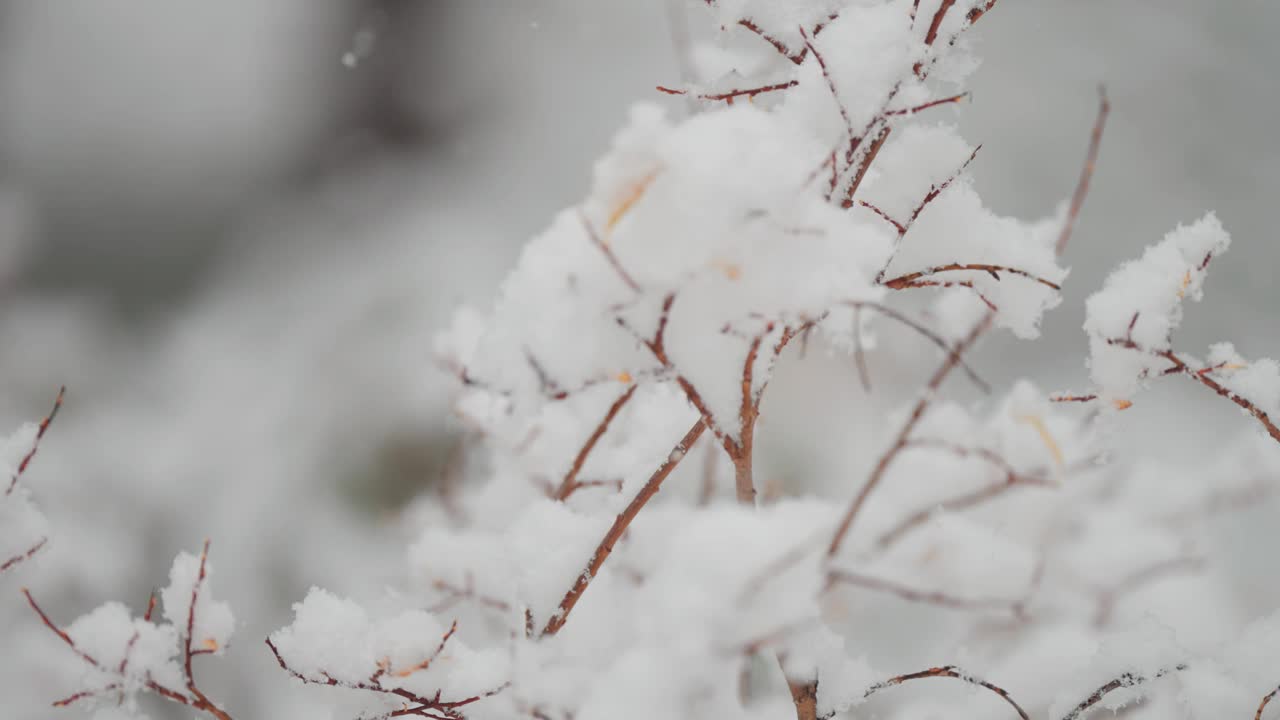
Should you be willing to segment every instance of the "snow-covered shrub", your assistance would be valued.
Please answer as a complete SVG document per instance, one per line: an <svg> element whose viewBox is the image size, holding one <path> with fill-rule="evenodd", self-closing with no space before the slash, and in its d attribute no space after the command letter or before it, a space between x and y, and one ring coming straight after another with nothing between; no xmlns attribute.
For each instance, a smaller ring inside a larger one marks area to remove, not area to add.
<svg viewBox="0 0 1280 720"><path fill-rule="evenodd" d="M315 588L295 608L295 621L266 640L285 677L331 689L334 710L369 717L592 719L676 717L990 716L994 711L1074 720L1102 705L1152 717L1242 714L1269 700L1280 649L1276 618L1230 623L1232 600L1201 581L1206 563L1196 530L1214 513L1271 490L1280 457L1272 443L1241 446L1228 467L1180 468L1160 463L1108 464L1107 428L1148 378L1183 375L1236 403L1274 438L1280 383L1274 361L1244 362L1229 345L1214 346L1206 363L1174 351L1171 340L1185 296L1200 297L1207 265L1229 242L1213 216L1178 230L1115 273L1087 305L1092 392L1053 395L1024 380L976 405L943 400L944 383L963 372L983 387L964 355L995 328L1031 340L1068 274L1060 260L1083 202L1106 111L1105 99L1076 196L1058 212L1032 223L1000 216L984 206L965 171L979 153L935 114L963 97L961 83L975 66L963 33L996 5L995 0L709 0L698 4L722 32L695 56L704 83L662 90L700 104L688 119L651 105L639 106L596 167L591 193L530 242L489 310L463 309L438 342L439 359L459 378L456 414L472 433L452 483L414 508L422 532L409 551L409 582L372 608ZM865 381L867 353L932 354L935 365L903 408L886 407L879 393L863 396L876 431L848 462L804 483L809 493L776 498L756 471L757 432L767 429L775 364L815 343L852 356ZM179 555L164 597L166 624L110 603L62 630L29 595L32 607L83 667L83 683L62 702L130 701L141 690L226 719L194 681L192 656L226 648L231 612L207 595L207 549L199 557ZM974 690L964 695L915 680L955 679ZM1223 627L1204 633L1206 615Z"/></svg>

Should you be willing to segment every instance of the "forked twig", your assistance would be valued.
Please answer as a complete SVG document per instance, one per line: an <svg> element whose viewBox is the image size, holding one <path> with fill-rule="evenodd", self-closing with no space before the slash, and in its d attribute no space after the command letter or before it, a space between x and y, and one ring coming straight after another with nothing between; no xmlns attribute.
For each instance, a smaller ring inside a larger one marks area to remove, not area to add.
<svg viewBox="0 0 1280 720"><path fill-rule="evenodd" d="M620 513L595 550L587 566L561 601L558 610L550 617L542 631L542 635L552 635L559 631L567 621L569 615L630 524L647 503L659 490L662 484L688 452L707 427L705 419L700 417L668 455L666 459L652 475L629 505Z"/></svg>
<svg viewBox="0 0 1280 720"><path fill-rule="evenodd" d="M957 345L930 379L890 448L882 454L868 479L853 500L837 528L827 552L828 557L834 557L839 551L857 516L871 494L882 480L893 461L909 443L911 434L924 415L942 382L960 362L961 356L985 331L991 324L994 318L994 312L988 311L983 317Z"/></svg>
<svg viewBox="0 0 1280 720"><path fill-rule="evenodd" d="M197 578L192 587L191 602L181 649L183 674L186 681L186 693L162 685L154 680L148 673L142 684L145 688L168 700L209 714L218 720L232 720L231 715L209 699L197 686L192 663L194 656L211 653L213 649L192 647L191 637L195 623L196 608L200 589L207 575L206 569L209 544L207 539L203 546ZM52 703L59 708L106 693L123 690L125 675L133 646L138 637L136 632L128 642L121 662L114 668L107 667L94 656L82 649L66 631L58 627L37 602L28 589L23 588L22 592L31 608L39 617L44 625L88 665L101 672L121 677L119 682L110 683L100 689L81 691ZM149 621L155 605L155 597L152 593L144 620Z"/></svg>

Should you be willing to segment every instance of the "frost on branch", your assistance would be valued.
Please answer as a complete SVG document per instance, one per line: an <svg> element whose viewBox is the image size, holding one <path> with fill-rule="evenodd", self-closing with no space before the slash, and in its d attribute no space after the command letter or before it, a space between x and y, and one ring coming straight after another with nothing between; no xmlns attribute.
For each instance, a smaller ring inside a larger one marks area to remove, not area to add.
<svg viewBox="0 0 1280 720"><path fill-rule="evenodd" d="M1228 248L1231 239L1212 212L1191 225L1177 227L1159 243L1147 248L1141 258L1124 264L1109 276L1102 290L1088 298L1085 329L1090 338L1090 370L1100 398L1122 408L1149 377L1176 374L1187 376L1231 401L1255 418L1275 440L1280 441L1280 430L1274 422L1280 415L1280 365L1270 358L1250 362L1241 357L1230 343L1214 344L1205 363L1174 351L1173 334L1182 319L1183 299L1201 300L1204 280L1211 261Z"/></svg>
<svg viewBox="0 0 1280 720"><path fill-rule="evenodd" d="M373 698L375 706L367 709L379 716L419 716L433 718L462 718L462 710L506 688L508 657L502 650L473 651L454 635L459 631L456 622L446 627L429 611L407 611L382 621L372 621L359 605L314 588L304 601L295 605L295 623L273 634L266 642L282 668L303 682L361 691Z"/></svg>
<svg viewBox="0 0 1280 720"><path fill-rule="evenodd" d="M206 713L217 720L230 720L230 715L202 692L196 683L193 660L200 655L222 655L234 630L234 619L228 605L213 599L209 584L208 542L199 556L181 552L173 561L169 585L160 591L165 623L153 619L157 599L153 594L142 617L135 617L126 606L117 602L106 603L62 629L49 617L29 591L23 590L28 602L43 623L77 658L82 670L77 690L52 704L60 706L106 702L134 710L138 693L151 692L165 699Z"/></svg>
<svg viewBox="0 0 1280 720"><path fill-rule="evenodd" d="M48 521L31 500L30 492L21 481L37 452L41 440L61 407L65 387L57 395L53 408L41 422L25 425L5 440L0 448L0 467L7 478L0 500L0 573L14 568L40 551L48 541Z"/></svg>

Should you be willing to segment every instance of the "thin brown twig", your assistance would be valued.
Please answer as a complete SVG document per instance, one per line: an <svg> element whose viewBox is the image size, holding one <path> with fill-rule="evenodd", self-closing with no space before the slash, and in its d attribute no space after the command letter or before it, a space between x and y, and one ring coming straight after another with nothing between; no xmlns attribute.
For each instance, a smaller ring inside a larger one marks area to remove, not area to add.
<svg viewBox="0 0 1280 720"><path fill-rule="evenodd" d="M1269 692L1262 698L1255 714L1255 720L1261 720L1264 711L1267 706L1276 695L1280 693L1280 687L1277 687Z"/></svg>
<svg viewBox="0 0 1280 720"><path fill-rule="evenodd" d="M188 696L159 684L148 673L143 684L149 690L166 699L209 714L217 720L233 720L230 715L210 700L196 688L193 681L189 682L188 689L193 695ZM31 608L39 617L43 624L88 665L103 673L113 671L100 663L98 659L81 648L67 632L58 627L38 603L27 588L22 588L22 592ZM111 683L100 689L79 692L54 702L55 706L61 707L108 692L122 689L122 683ZM132 639L126 648L125 655L115 674L122 676L127 667L128 651L133 643ZM187 654L183 659L189 664L191 655ZM151 607L147 610L149 616Z"/></svg>
<svg viewBox="0 0 1280 720"><path fill-rule="evenodd" d="M961 93L927 102L913 107L889 110L884 113L887 116L892 116L913 115L917 113L928 109L946 104L958 103L969 97L971 93L967 91Z"/></svg>
<svg viewBox="0 0 1280 720"><path fill-rule="evenodd" d="M990 325L994 317L994 312L986 312L983 317L957 345L931 378L890 448L881 456L868 479L851 503L837 528L827 552L828 557L834 557L840 549L862 507L883 478L892 462L908 444L911 434L924 415L939 387L952 370L959 365L962 353L972 345Z"/></svg>
<svg viewBox="0 0 1280 720"><path fill-rule="evenodd" d="M1173 374L1180 374L1191 379L1212 390L1218 395L1231 401L1255 418L1272 438L1280 443L1280 429L1267 413L1250 400L1232 391L1215 380L1209 372L1203 372L1199 369L1193 369L1172 350L1150 350L1142 347L1129 338L1107 340L1108 344L1159 357L1170 362L1171 366L1162 373L1166 375ZM1096 396L1081 396L1096 400Z"/></svg>
<svg viewBox="0 0 1280 720"><path fill-rule="evenodd" d="M615 271L627 286L634 292L640 292L640 287L622 265L610 246L605 243L583 212L579 210L578 215L591 243L602 253Z"/></svg>
<svg viewBox="0 0 1280 720"><path fill-rule="evenodd" d="M833 78L830 73L824 57L816 48L809 36L801 27L799 31L805 43L806 47L813 55L820 68L823 77L833 98L836 103L850 138L854 138L854 128L846 106L841 99Z"/></svg>
<svg viewBox="0 0 1280 720"><path fill-rule="evenodd" d="M37 453L41 441L53 421L61 408L67 387L61 386L57 394L52 409L39 423L36 434L31 445L12 474L4 495L8 496L14 491L21 477L25 472Z"/></svg>
<svg viewBox="0 0 1280 720"><path fill-rule="evenodd" d="M881 534L876 543L882 549L887 548L909 532L925 523L938 511L951 512L970 508L997 497L1018 486L1051 486L1051 482L1043 478L1020 474L1002 458L993 452L984 448L971 448L927 440L912 440L907 443L904 449L916 447L942 449L962 457L974 456L982 459L1000 470L1004 476L1001 480L966 493L961 494L910 514L890 529Z"/></svg>
<svg viewBox="0 0 1280 720"><path fill-rule="evenodd" d="M1172 672L1185 670L1188 666L1184 664L1179 664L1172 667L1159 670L1149 677L1131 673L1126 673L1104 684L1064 716L1062 720L1076 720L1091 708L1102 700L1104 696L1118 689L1133 687L1161 677Z"/></svg>
<svg viewBox="0 0 1280 720"><path fill-rule="evenodd" d="M281 668L295 678L305 683L332 686L398 696L412 705L408 705L383 717L402 717L411 715L446 720L463 720L458 709L495 695L508 688L511 683L506 683L489 691L455 701L442 700L442 692L438 690L431 696L422 695L401 687L386 687L381 680L391 672L387 661L380 662L377 669L364 681L357 682L340 680L324 670L319 672L319 678L299 672L288 664L272 640L268 637L265 642ZM432 657L438 656L456 628L456 622L444 635ZM425 664L422 668L415 666L410 672L425 668Z"/></svg>
<svg viewBox="0 0 1280 720"><path fill-rule="evenodd" d="M48 542L48 537L41 539L28 549L15 555L0 563L0 574L31 558L43 548Z"/></svg>
<svg viewBox="0 0 1280 720"><path fill-rule="evenodd" d="M586 567L561 601L558 609L548 620L543 630L542 635L552 635L559 631L567 621L570 613L636 516L660 489L662 484L688 452L707 427L705 417L699 417L627 507L618 516L597 547Z"/></svg>
<svg viewBox="0 0 1280 720"><path fill-rule="evenodd" d="M933 605L960 610L986 610L1014 612L1019 601L995 598L965 598L934 590L923 590L880 578L874 577L851 571L836 569L828 573L828 587L832 587L836 583L842 583L866 589L888 593L910 602Z"/></svg>
<svg viewBox="0 0 1280 720"><path fill-rule="evenodd" d="M1095 169L1106 120L1110 111L1110 105L1104 86L1099 86L1099 108L1092 131L1086 158L1072 198L1067 218L1055 246L1056 255L1062 255L1074 229L1075 224L1089 190L1090 181ZM992 0L985 9L990 9L996 0ZM974 8L971 15L980 8ZM982 16L980 12L974 19Z"/></svg>
<svg viewBox="0 0 1280 720"><path fill-rule="evenodd" d="M951 678L960 680L966 683L986 689L994 693L1006 702L1018 715L1023 720L1029 720L1029 715L1010 695L1006 690L989 682L982 680L971 674L963 671L954 664L896 676L870 686L864 692L863 697L867 698L879 692L914 680L936 678ZM834 716L833 712L825 718Z"/></svg>
<svg viewBox="0 0 1280 720"><path fill-rule="evenodd" d="M732 104L735 99L742 97L753 99L758 95L780 91L795 87L800 83L797 79L754 87L738 89L717 93L700 93L692 90L671 88L659 85L655 89L666 94L673 95L690 96L700 100L713 101L721 101Z"/></svg>
<svg viewBox="0 0 1280 720"><path fill-rule="evenodd" d="M561 501L565 500L582 485L576 480L587 459L612 422L633 396L639 385L633 383L613 402L575 457L572 464L555 493L554 498Z"/></svg>
<svg viewBox="0 0 1280 720"><path fill-rule="evenodd" d="M850 301L846 303L857 311L864 308L875 311L891 319L896 321L920 334L949 355L955 353L956 349L935 332L891 307L874 301ZM991 386L978 375L974 369L965 362L962 358L958 358L959 367L973 383L984 393L991 393Z"/></svg>
<svg viewBox="0 0 1280 720"><path fill-rule="evenodd" d="M999 281L1001 273L1015 275L1028 279L1057 291L1062 290L1060 285L1047 279L1017 268L999 265L980 263L952 263L905 274L888 280L883 280L880 284L893 289L905 289L915 286L916 282L923 278L945 272L968 271L984 272Z"/></svg>
<svg viewBox="0 0 1280 720"><path fill-rule="evenodd" d="M465 577L465 586L460 588L441 579L437 579L432 582L431 587L436 590L447 595L446 599L429 608L429 613L438 614L447 610L460 602L468 600L500 612L507 612L511 609L509 604L499 599L477 593L474 587L474 578L469 571Z"/></svg>

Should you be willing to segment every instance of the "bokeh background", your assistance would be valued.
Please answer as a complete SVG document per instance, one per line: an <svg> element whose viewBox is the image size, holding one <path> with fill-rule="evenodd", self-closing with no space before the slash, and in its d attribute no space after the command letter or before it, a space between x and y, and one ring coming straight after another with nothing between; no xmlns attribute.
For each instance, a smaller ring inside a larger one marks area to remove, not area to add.
<svg viewBox="0 0 1280 720"><path fill-rule="evenodd" d="M113 0L8 0L0 9L0 428L42 416L60 384L69 386L66 405L28 479L57 532L53 544L17 579L0 580L0 636L0 680L7 717L45 717L60 649L32 622L15 589L28 583L57 617L70 618L110 598L142 604L177 552L214 538L215 592L232 601L241 623L233 662L207 662L221 698L245 717L306 717L317 699L290 686L258 645L313 583L361 597L395 585L407 532L402 508L445 476L457 434L448 410L451 382L431 361L431 338L459 302L486 302L525 241L587 190L591 166L635 100L664 102L677 114L688 109L652 89L682 78L672 39L691 31L678 0L381 0L360 2ZM1082 302L1115 264L1212 208L1234 236L1233 250L1214 264L1204 304L1191 308L1178 345L1193 352L1229 338L1248 356L1280 356L1280 285L1273 280L1280 256L1273 217L1280 187L1279 4L1262 0L1005 0L971 34L984 63L972 80L973 102L938 113L957 117L969 139L984 145L973 171L987 201L1001 212L1031 218L1048 214L1071 194L1103 82L1114 105L1092 191L1066 259L1073 269L1062 306L1047 319L1041 343L994 339L977 362L996 378L1031 377L1052 390L1086 387ZM1123 442L1166 458L1204 458L1231 435L1252 431L1234 410L1196 388L1166 382L1125 415ZM805 416L803 388L776 412Z"/></svg>

